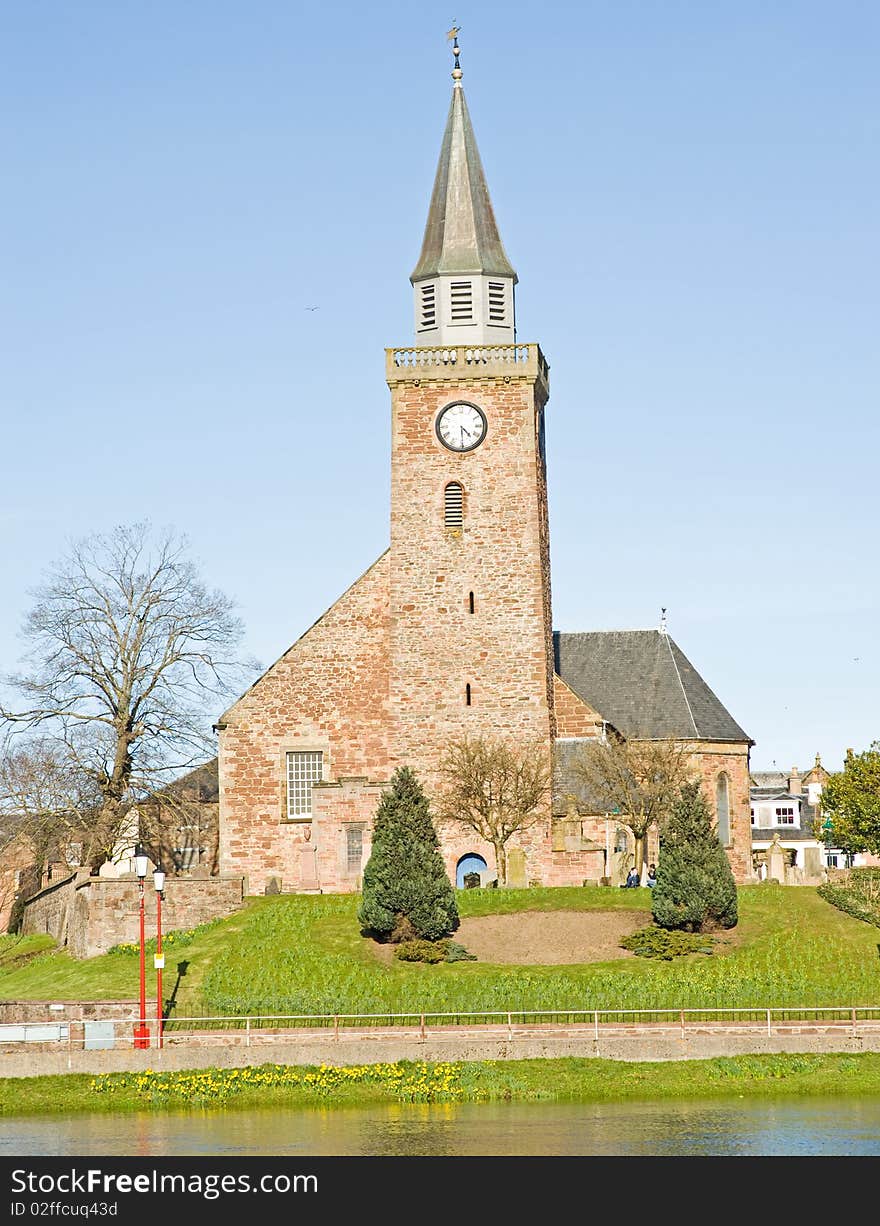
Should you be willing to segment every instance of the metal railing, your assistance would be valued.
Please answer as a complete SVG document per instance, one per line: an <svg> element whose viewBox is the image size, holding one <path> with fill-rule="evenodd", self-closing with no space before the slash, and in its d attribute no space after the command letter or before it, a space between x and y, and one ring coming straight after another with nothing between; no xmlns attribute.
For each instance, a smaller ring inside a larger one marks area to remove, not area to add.
<svg viewBox="0 0 880 1226"><path fill-rule="evenodd" d="M397 1035L420 1038L466 1031L489 1037L511 1038L558 1034L598 1040L601 1034L677 1035L683 1038L697 1031L779 1034L796 1027L822 1028L854 1035L880 1029L880 1005L780 1006L623 1009L453 1011L443 1012L224 1015L180 1017L165 1021L162 1036L163 1045L271 1045L331 1034L334 1041L368 1034L372 1037ZM133 1048L135 1022L131 1017L106 1018L104 1024L113 1023L115 1049ZM84 1046L89 1022L69 1018L57 1040L76 1050ZM159 1046L159 1028L156 1019L147 1019L151 1049ZM45 1047L56 1045L48 1038Z"/></svg>

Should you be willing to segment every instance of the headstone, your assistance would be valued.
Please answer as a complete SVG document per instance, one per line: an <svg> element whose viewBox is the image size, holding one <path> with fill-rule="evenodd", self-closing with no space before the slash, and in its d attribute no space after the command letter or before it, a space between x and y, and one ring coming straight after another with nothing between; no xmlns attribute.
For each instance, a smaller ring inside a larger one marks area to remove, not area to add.
<svg viewBox="0 0 880 1226"><path fill-rule="evenodd" d="M464 888L467 889L480 888L481 884L480 872L470 872L465 874L464 875L463 880Z"/></svg>
<svg viewBox="0 0 880 1226"><path fill-rule="evenodd" d="M525 852L520 848L511 848L507 855L507 885L511 888L526 888L527 884Z"/></svg>
<svg viewBox="0 0 880 1226"><path fill-rule="evenodd" d="M824 874L822 861L821 850L817 847L809 847L804 849L804 877L806 882L812 884L823 880Z"/></svg>
<svg viewBox="0 0 880 1226"><path fill-rule="evenodd" d="M774 833L773 840L767 852L768 866L768 879L776 881L781 884L785 884L785 870L786 858L785 851L779 842L778 833Z"/></svg>
<svg viewBox="0 0 880 1226"><path fill-rule="evenodd" d="M304 891L314 891L318 889L318 878L316 856L316 848L310 843L304 843L300 849L300 889Z"/></svg>
<svg viewBox="0 0 880 1226"><path fill-rule="evenodd" d="M281 894L282 878L275 876L270 876L267 880L265 887L265 894L270 895Z"/></svg>

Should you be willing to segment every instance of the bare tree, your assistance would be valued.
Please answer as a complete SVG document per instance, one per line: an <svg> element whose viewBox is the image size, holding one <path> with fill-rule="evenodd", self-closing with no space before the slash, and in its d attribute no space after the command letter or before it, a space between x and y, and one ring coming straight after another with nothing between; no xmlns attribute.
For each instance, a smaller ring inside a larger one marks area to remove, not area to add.
<svg viewBox="0 0 880 1226"><path fill-rule="evenodd" d="M507 884L507 844L512 836L529 828L541 819L543 802L549 797L552 773L547 746L537 743L513 746L505 742L482 737L466 737L450 743L440 763L443 786L437 802L438 821L461 825L473 831L494 847L499 884Z"/></svg>
<svg viewBox="0 0 880 1226"><path fill-rule="evenodd" d="M34 594L36 600L22 631L30 646L23 671L8 680L24 699L22 709L0 708L0 717L10 726L31 730L44 728L65 746L75 764L93 781L102 801L86 855L93 868L109 857L123 821L133 805L213 752L209 713L217 699L228 696L249 667L234 656L243 628L227 596L206 588L193 561L186 556L187 541L169 529L155 535L147 523L137 523L77 542Z"/></svg>
<svg viewBox="0 0 880 1226"><path fill-rule="evenodd" d="M654 823L662 823L681 787L690 778L692 770L687 749L673 739L658 741L627 741L610 733L607 738L586 743L572 768L602 808L615 813L622 824L630 830L635 840L635 866L640 878L645 859L647 832Z"/></svg>

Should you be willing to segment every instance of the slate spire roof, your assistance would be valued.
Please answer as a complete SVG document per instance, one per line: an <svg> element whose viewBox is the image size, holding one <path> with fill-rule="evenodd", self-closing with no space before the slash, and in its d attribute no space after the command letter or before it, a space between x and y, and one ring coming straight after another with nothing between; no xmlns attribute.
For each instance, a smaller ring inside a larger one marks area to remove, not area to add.
<svg viewBox="0 0 880 1226"><path fill-rule="evenodd" d="M517 279L501 241L472 125L460 80L456 80L441 148L421 253L410 280L414 282L441 274L482 274Z"/></svg>
<svg viewBox="0 0 880 1226"><path fill-rule="evenodd" d="M660 740L666 738L755 743L737 723L668 634L657 630L574 633L554 633L555 671L577 695L627 738Z"/></svg>

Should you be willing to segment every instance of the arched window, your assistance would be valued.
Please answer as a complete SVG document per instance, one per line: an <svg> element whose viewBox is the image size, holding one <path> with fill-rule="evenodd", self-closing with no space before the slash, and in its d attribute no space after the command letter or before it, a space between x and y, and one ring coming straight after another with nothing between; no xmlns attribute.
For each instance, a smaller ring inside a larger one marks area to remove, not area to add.
<svg viewBox="0 0 880 1226"><path fill-rule="evenodd" d="M725 846L730 843L729 792L728 776L722 772L718 777L716 783L716 801L717 831L720 842Z"/></svg>
<svg viewBox="0 0 880 1226"><path fill-rule="evenodd" d="M461 528L463 524L463 487L457 482L451 482L446 486L444 494L444 522L446 528Z"/></svg>

